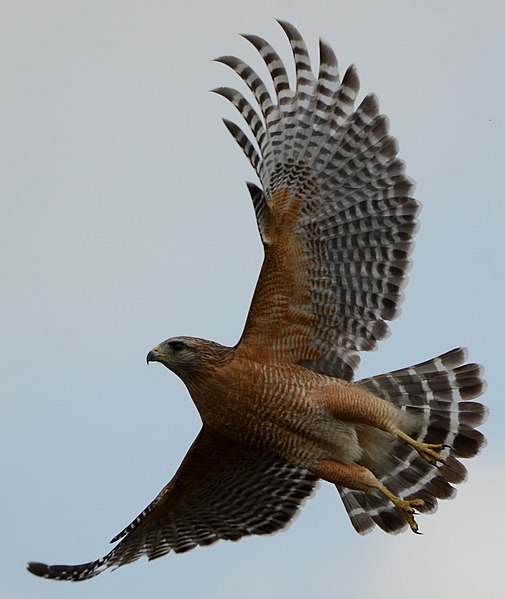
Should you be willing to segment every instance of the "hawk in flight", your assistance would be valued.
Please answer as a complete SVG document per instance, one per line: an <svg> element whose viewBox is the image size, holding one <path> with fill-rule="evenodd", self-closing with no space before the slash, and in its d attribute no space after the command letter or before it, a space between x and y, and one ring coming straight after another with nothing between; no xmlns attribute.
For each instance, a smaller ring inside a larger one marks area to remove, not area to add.
<svg viewBox="0 0 505 599"><path fill-rule="evenodd" d="M340 77L335 54L326 42L319 41L319 74L314 75L304 41L292 24L280 22L292 49L296 71L296 83L291 87L283 62L269 43L254 34L243 36L258 50L271 76L275 97L252 68L232 55L216 59L234 70L254 97L255 107L237 90L225 87L213 90L234 104L247 126L247 134L230 120L224 122L252 165L262 186L248 183L265 256L242 336L234 348L192 337L171 337L148 352L147 361L161 363L183 380L202 418L202 428L172 480L136 519L111 540L118 544L102 559L79 565L48 565L32 562L27 567L33 574L47 578L76 581L91 578L106 569L130 563L144 555L151 559L225 539L234 541L248 535L272 533L285 527L321 478L336 485L355 531L364 535L377 526L391 534L409 528L418 533L415 513L433 513L439 500L455 496L454 484L464 481L467 471L459 459L475 457L486 440L476 428L485 420L487 408L473 400L483 392L482 366L467 363L465 349L456 349L428 361L352 383L360 352L372 350L390 333L386 322L399 315L411 259L420 206L412 196L414 186L397 154L399 149L372 93L354 109L360 81L353 65Z"/></svg>

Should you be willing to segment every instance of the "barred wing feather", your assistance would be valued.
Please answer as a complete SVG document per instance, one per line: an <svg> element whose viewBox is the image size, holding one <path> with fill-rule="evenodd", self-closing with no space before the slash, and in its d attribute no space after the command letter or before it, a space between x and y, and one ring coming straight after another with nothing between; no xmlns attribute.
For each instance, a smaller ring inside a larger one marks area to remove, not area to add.
<svg viewBox="0 0 505 599"><path fill-rule="evenodd" d="M316 477L306 470L291 465L270 453L245 448L228 439L209 431L203 427L174 477L144 511L111 541L119 543L111 552L99 560L79 565L49 565L33 562L27 566L32 573L46 578L78 581L94 577L106 569L119 567L146 556L151 560L173 551L178 553L188 551L199 545L209 545L221 539L236 541L244 536L269 534L284 528L292 519L305 499L311 495L316 485Z"/></svg>
<svg viewBox="0 0 505 599"><path fill-rule="evenodd" d="M356 69L351 65L341 81L335 54L326 42L320 41L320 62L317 79L313 74L306 46L298 31L287 22L280 22L290 42L296 69L296 85L291 89L284 64L270 44L258 36L244 36L259 52L269 70L276 96L272 98L265 84L252 68L238 58L227 56L216 59L235 70L252 93L257 105L256 110L242 93L229 87L213 90L229 100L239 111L252 135L252 139L237 125L227 120L225 124L250 161L262 185L248 184L265 250L265 259L241 341L243 348L260 347L274 360L292 360L316 371L351 380L359 362L358 351L375 349L378 341L390 334L386 321L399 315L418 221L419 203L410 196L415 185L405 174L405 164L397 158L398 144L389 134L388 119L380 113L376 97L368 94L355 111L353 107L360 87Z"/></svg>

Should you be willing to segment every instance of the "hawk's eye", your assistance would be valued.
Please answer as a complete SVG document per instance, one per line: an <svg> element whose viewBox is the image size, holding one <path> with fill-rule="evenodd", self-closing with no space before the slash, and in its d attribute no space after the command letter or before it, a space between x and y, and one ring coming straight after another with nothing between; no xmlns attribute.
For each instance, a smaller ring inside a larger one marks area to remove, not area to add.
<svg viewBox="0 0 505 599"><path fill-rule="evenodd" d="M169 343L169 345L172 350L176 352L181 351L185 346L184 342L180 341L174 341Z"/></svg>

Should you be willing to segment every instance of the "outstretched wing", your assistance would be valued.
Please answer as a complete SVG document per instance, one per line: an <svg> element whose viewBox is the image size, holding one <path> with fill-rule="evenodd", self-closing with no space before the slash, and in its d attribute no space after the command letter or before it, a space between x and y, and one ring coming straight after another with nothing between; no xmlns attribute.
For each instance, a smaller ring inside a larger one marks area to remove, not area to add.
<svg viewBox="0 0 505 599"><path fill-rule="evenodd" d="M48 578L78 581L94 577L109 567L118 567L134 561L144 555L153 560L172 551L185 552L199 545L209 545L221 539L237 540L244 536L255 534L268 534L284 528L293 517L302 503L314 490L316 479L310 472L290 465L272 454L248 449L203 428L191 447L174 477L147 508L111 542L121 541L108 555L96 561L79 565L49 565L31 562L27 567L33 574Z"/></svg>
<svg viewBox="0 0 505 599"><path fill-rule="evenodd" d="M280 22L291 44L296 68L296 88L291 90L283 62L270 45L260 37L249 35L243 36L256 47L268 67L276 94L275 102L264 83L250 67L237 58L228 56L216 59L235 70L249 87L260 110L261 116L240 92L230 88L213 90L232 102L242 115L254 137L254 143L234 122L224 122L249 159L261 182L262 188L248 184L265 250L265 259L238 350L260 351L265 359L296 362L323 373L350 380L359 362L358 351L375 349L378 341L390 334L386 321L399 315L418 223L416 219L420 206L411 196L414 184L405 174L405 164L397 158L398 144L390 135L387 118L380 114L376 96L368 95L353 113L359 82L355 68L351 65L340 82L336 57L328 45L320 39L320 61L318 78L314 78L305 44L298 31L287 22Z"/></svg>

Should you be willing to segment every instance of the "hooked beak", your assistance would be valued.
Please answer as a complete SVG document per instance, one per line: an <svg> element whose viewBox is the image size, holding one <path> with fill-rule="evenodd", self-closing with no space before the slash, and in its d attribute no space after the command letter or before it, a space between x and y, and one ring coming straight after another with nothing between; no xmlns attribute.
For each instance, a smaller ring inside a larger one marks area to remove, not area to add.
<svg viewBox="0 0 505 599"><path fill-rule="evenodd" d="M150 362L154 362L159 361L160 354L159 353L159 346L157 346L148 352L148 353L146 357L146 363L149 365Z"/></svg>

